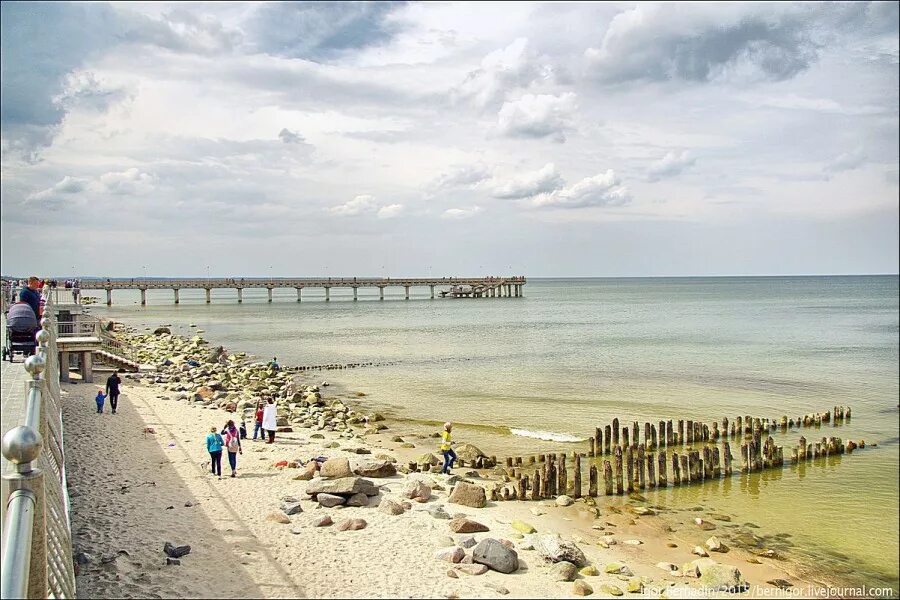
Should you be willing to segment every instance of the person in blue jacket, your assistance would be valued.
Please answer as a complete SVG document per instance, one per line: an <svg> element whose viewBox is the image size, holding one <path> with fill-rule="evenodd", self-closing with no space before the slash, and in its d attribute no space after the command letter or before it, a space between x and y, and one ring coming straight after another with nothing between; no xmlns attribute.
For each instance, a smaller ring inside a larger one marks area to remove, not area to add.
<svg viewBox="0 0 900 600"><path fill-rule="evenodd" d="M221 435L216 431L216 427L212 426L206 438L206 444L211 460L211 473L221 479L221 469L222 449L224 445L224 441Z"/></svg>
<svg viewBox="0 0 900 600"><path fill-rule="evenodd" d="M39 322L41 317L40 313L41 295L39 291L39 279L33 276L28 278L28 285L22 289L19 296L19 300L27 303L33 310L36 318Z"/></svg>

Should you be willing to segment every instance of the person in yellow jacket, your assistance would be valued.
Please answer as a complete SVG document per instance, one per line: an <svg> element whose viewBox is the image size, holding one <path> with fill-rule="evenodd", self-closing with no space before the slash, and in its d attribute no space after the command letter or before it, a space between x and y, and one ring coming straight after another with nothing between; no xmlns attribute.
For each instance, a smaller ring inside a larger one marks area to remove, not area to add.
<svg viewBox="0 0 900 600"><path fill-rule="evenodd" d="M456 453L453 451L451 437L452 424L448 422L444 424L444 430L441 434L442 441L440 448L444 457L444 464L442 470L442 474L449 474L457 457Z"/></svg>

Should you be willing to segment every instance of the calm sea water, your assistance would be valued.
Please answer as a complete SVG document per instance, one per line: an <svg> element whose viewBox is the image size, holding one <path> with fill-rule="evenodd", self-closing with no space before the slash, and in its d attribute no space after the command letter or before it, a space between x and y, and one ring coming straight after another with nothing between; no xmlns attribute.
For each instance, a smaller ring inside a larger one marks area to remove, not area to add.
<svg viewBox="0 0 900 600"><path fill-rule="evenodd" d="M149 306L140 307L137 292L115 292L113 307L97 306L92 311L139 327L170 323L186 334L194 322L211 342L294 365L379 361L392 365L322 373L321 378L368 395L361 401L382 411L399 431L434 431L432 422L457 422L456 436L498 456L584 447L579 441L616 416L621 420L700 419L706 421L747 414L774 417L829 410L836 404L853 406L853 421L840 427L804 432L808 438L832 435L879 444L875 449L773 474L738 477L726 484L660 491L658 501L683 506L704 503L775 532L791 533L795 553L807 553L822 565L870 585L898 586L898 438L898 276L818 277L529 280L523 299L430 300L425 289L407 303L398 288L380 303L374 290L363 290L357 303L333 290L331 303L324 302L324 292L306 290L301 304L292 290L277 292L272 305L265 301L265 291L245 291L244 304L237 305L235 291L217 290L208 306L201 293L182 290L180 306L172 305L172 291L149 292ZM775 436L787 448L795 445L800 432Z"/></svg>

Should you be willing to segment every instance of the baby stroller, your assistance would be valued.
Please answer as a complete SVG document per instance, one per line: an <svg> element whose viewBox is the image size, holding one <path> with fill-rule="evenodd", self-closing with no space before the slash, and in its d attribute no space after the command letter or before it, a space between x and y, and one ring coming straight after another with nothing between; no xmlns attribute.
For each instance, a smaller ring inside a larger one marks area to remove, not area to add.
<svg viewBox="0 0 900 600"><path fill-rule="evenodd" d="M6 344L3 349L3 360L13 361L14 353L18 352L27 357L35 353L36 347L35 335L38 329L38 323L31 306L24 302L17 302L9 308L6 319Z"/></svg>

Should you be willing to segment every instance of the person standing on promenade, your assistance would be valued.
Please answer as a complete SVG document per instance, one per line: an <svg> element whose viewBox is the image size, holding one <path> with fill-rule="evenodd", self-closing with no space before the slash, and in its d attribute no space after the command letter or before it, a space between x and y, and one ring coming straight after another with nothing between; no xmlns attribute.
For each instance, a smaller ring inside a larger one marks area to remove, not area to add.
<svg viewBox="0 0 900 600"><path fill-rule="evenodd" d="M229 420L222 432L225 436L225 446L228 453L228 458L231 469L231 478L236 477L237 455L242 454L242 450L240 440L240 433L233 420Z"/></svg>
<svg viewBox="0 0 900 600"><path fill-rule="evenodd" d="M274 442L277 424L277 409L273 399L269 397L263 412L263 418L262 425L268 436L267 444L272 444Z"/></svg>
<svg viewBox="0 0 900 600"><path fill-rule="evenodd" d="M224 445L224 442L220 434L216 432L216 428L212 426L206 440L207 449L210 455L211 463L211 473L221 479L221 467L222 449Z"/></svg>
<svg viewBox="0 0 900 600"><path fill-rule="evenodd" d="M103 390L98 390L98 393L95 399L98 414L102 414L105 400L106 396L104 395Z"/></svg>
<svg viewBox="0 0 900 600"><path fill-rule="evenodd" d="M444 464L442 470L442 474L450 474L450 471L457 457L451 446L452 445L451 436L452 424L448 422L444 424L444 430L441 434L442 442L440 448L444 457Z"/></svg>
<svg viewBox="0 0 900 600"><path fill-rule="evenodd" d="M119 377L117 372L115 372L106 380L106 392L110 400L111 410L112 414L116 414L118 400L120 393L119 385L121 384L121 380Z"/></svg>
<svg viewBox="0 0 900 600"><path fill-rule="evenodd" d="M265 439L265 433L262 426L263 420L264 411L261 405L261 401L257 401L255 415L255 424L253 438L254 442L257 438L258 433L261 439Z"/></svg>
<svg viewBox="0 0 900 600"><path fill-rule="evenodd" d="M41 295L39 291L40 282L36 276L28 277L27 286L22 289L19 296L19 300L27 303L33 310L37 321L40 321Z"/></svg>

